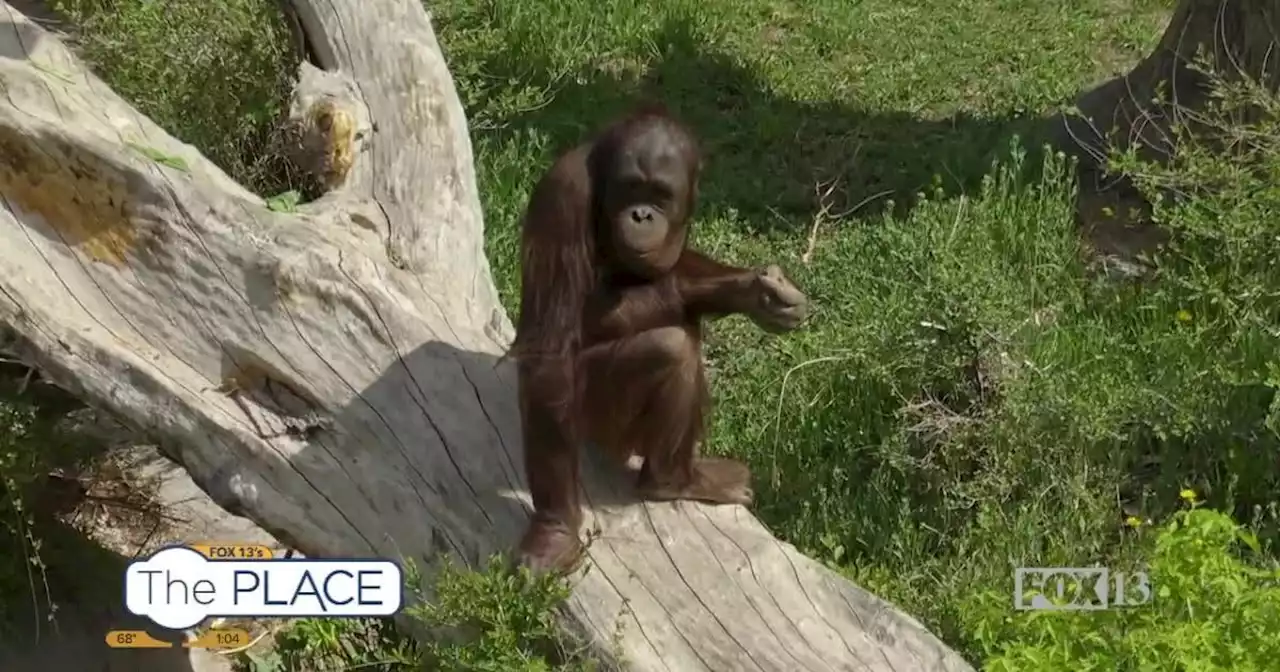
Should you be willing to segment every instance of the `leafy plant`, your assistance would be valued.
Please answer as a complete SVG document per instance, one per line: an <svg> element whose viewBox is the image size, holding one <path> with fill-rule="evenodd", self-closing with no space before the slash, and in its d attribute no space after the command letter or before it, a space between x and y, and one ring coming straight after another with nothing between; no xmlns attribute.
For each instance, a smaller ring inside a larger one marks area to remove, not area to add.
<svg viewBox="0 0 1280 672"><path fill-rule="evenodd" d="M437 633L438 637L422 644L409 637L389 619L299 619L277 636L274 648L266 653L243 653L238 663L250 672L334 670L376 666L382 669L424 669L457 672L585 672L596 668L558 629L553 616L569 592L563 580L552 575L534 576L524 569L513 571L496 555L481 570L473 571L446 561L436 576L431 597L419 588L419 573L411 562L406 569L407 592L419 601L405 611L413 631Z"/></svg>
<svg viewBox="0 0 1280 672"><path fill-rule="evenodd" d="M58 414L43 412L31 398L5 391L0 393L0 606L13 605L0 610L0 633L19 626L13 619L20 613L42 621L52 621L56 616L58 605L47 572L50 562L56 560L45 555L45 522L31 502L45 484L49 473L59 467L74 466L88 453L82 439L62 431L57 424Z"/></svg>
<svg viewBox="0 0 1280 672"><path fill-rule="evenodd" d="M1221 512L1194 506L1173 516L1155 535L1148 575L1155 596L1146 605L1088 612L1050 611L1010 613L1008 593L992 592L982 596L981 618L971 625L985 656L984 669L990 672L1040 671L1119 672L1154 670L1190 670L1246 672L1273 670L1280 657L1280 574L1273 561L1261 556L1254 534Z"/></svg>

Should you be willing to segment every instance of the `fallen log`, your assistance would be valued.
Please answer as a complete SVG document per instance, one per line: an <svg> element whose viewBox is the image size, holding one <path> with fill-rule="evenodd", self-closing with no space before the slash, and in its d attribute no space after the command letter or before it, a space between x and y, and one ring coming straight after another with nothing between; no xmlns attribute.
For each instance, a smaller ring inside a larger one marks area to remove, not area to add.
<svg viewBox="0 0 1280 672"><path fill-rule="evenodd" d="M140 114L88 71L60 42L5 3L0 8L0 324L13 331L22 356L59 384L155 439L221 507L252 521L309 557L374 556L411 559L428 571L443 553L473 564L515 542L529 514L511 365L499 361L513 334L483 255L483 229L466 120L427 13L418 0L294 0L313 62L302 65L292 110L303 157L327 191L319 199L295 208L274 208ZM971 670L968 664L910 617L777 540L745 508L632 502L599 468L588 474L589 528L597 531L584 575L578 575L563 621L606 660L629 670Z"/></svg>

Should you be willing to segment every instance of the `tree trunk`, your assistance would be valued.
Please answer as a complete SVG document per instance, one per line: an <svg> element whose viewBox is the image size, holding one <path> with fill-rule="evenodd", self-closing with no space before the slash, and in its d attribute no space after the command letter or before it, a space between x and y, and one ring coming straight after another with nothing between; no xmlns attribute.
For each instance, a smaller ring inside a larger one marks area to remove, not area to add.
<svg viewBox="0 0 1280 672"><path fill-rule="evenodd" d="M1202 55L1213 70L1228 80L1245 75L1275 91L1280 85L1280 69L1275 67L1274 51L1280 23L1280 0L1181 0L1155 50L1126 74L1106 82L1082 94L1076 101L1077 114L1059 115L1056 143L1080 158L1081 176L1080 215L1095 245L1107 253L1129 256L1150 249L1166 239L1164 233L1142 223L1147 214L1147 206L1127 182L1106 173L1107 151L1135 147L1144 158L1157 161L1167 158L1174 148L1169 131L1175 121L1197 128L1186 113L1201 110L1211 94L1205 76L1189 66Z"/></svg>
<svg viewBox="0 0 1280 672"><path fill-rule="evenodd" d="M223 508L251 519L307 556L407 556L428 570L441 552L472 564L515 543L529 516L512 366L499 360L513 334L490 277L466 120L426 12L418 0L294 0L316 62L302 66L292 112L326 194L292 212L277 212L115 95L49 34L0 2L0 233L0 323L11 328L23 356L60 384L155 438ZM592 467L587 486L589 527L599 532L566 610L565 626L586 637L595 653L631 670L971 670L968 665L910 617L779 542L744 508L624 501L608 472Z"/></svg>

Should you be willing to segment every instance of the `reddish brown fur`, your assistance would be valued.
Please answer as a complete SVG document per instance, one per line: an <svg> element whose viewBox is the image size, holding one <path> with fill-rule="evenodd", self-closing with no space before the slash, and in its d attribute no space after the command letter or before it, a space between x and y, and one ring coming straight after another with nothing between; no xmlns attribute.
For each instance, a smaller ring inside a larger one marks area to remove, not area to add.
<svg viewBox="0 0 1280 672"><path fill-rule="evenodd" d="M536 512L520 548L523 562L537 569L569 569L581 556L578 445L590 442L624 460L633 454L645 457L638 484L641 495L651 499L693 499L721 503L750 503L749 470L739 462L696 457L696 449L703 436L708 394L701 356L701 318L742 312L771 331L793 328L803 319L807 301L776 267L756 271L722 264L686 247L688 223L696 197L701 161L694 137L660 107L652 105L613 125L596 138L561 155L534 189L523 224L521 308L512 353L517 358L526 471ZM667 231L659 244L643 237L650 231ZM664 230L651 223L650 215L668 226Z"/></svg>

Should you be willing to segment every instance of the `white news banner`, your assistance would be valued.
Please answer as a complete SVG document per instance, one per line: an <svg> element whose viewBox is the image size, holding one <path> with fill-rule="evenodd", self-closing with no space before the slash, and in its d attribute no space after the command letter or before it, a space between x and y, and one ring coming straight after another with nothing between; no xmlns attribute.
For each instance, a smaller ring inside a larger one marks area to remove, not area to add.
<svg viewBox="0 0 1280 672"><path fill-rule="evenodd" d="M188 629L211 617L370 617L395 615L403 606L403 578L400 566L391 560L351 559L344 560L245 558L211 559L191 547L177 546L163 549L145 559L132 562L125 572L125 605L132 614L147 617L163 628Z"/></svg>

